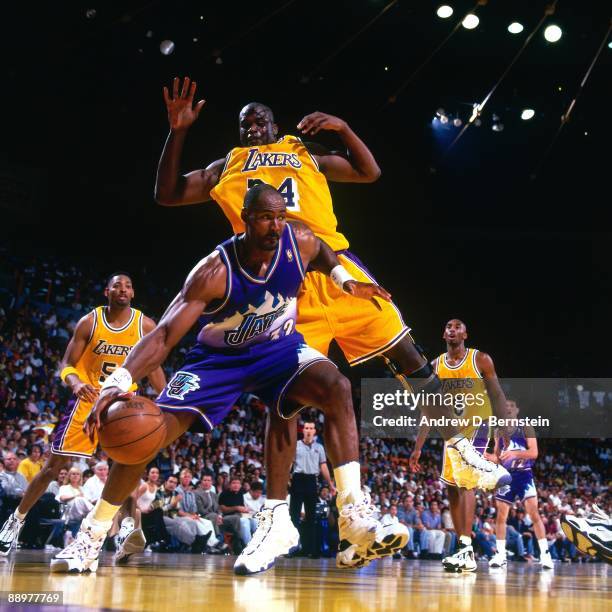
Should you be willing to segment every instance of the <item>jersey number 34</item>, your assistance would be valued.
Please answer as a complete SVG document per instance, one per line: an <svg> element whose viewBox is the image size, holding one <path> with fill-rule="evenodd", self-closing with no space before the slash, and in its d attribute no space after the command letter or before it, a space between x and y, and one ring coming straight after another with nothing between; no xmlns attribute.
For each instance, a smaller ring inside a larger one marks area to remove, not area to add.
<svg viewBox="0 0 612 612"><path fill-rule="evenodd" d="M299 195L296 181L291 177L287 177L282 181L280 185L276 188L285 200L287 208L294 212L300 211L299 200ZM249 178L247 181L247 190L259 184L263 184L265 182L260 179L254 178Z"/></svg>

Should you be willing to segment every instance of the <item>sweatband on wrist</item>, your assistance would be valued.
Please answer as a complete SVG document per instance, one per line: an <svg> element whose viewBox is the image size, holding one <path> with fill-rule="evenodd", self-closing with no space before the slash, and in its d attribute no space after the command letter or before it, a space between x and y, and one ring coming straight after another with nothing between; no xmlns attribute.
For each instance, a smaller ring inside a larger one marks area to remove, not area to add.
<svg viewBox="0 0 612 612"><path fill-rule="evenodd" d="M79 375L79 373L77 369L73 367L69 366L67 366L61 371L60 376L61 380L66 384L66 379L68 375L72 374Z"/></svg>
<svg viewBox="0 0 612 612"><path fill-rule="evenodd" d="M351 280L355 281L356 279L341 265L337 265L332 269L330 273L330 277L336 286L340 289L344 291L344 282Z"/></svg>
<svg viewBox="0 0 612 612"><path fill-rule="evenodd" d="M104 389L108 387L118 387L121 391L125 392L129 391L133 383L131 373L126 369L121 367L115 369L105 380L101 388Z"/></svg>

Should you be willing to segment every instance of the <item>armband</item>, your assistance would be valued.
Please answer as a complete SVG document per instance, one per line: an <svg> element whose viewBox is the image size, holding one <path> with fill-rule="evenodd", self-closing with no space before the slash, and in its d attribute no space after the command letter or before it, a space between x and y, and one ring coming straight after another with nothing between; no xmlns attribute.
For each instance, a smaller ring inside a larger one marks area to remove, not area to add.
<svg viewBox="0 0 612 612"><path fill-rule="evenodd" d="M129 391L133 383L131 373L126 369L121 367L115 369L105 380L101 388L104 389L110 387L119 387L124 393Z"/></svg>
<svg viewBox="0 0 612 612"><path fill-rule="evenodd" d="M60 376L61 379L64 384L67 384L66 381L67 376L71 374L79 375L79 373L77 369L73 367L69 366L67 366L61 371Z"/></svg>
<svg viewBox="0 0 612 612"><path fill-rule="evenodd" d="M351 280L355 281L356 279L341 265L337 265L332 269L330 273L330 277L336 286L344 292L344 282Z"/></svg>

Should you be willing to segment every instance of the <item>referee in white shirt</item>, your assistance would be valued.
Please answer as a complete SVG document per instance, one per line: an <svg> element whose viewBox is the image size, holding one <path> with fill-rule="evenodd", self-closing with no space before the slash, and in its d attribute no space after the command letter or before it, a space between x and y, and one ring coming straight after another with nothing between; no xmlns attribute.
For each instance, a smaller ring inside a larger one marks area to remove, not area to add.
<svg viewBox="0 0 612 612"><path fill-rule="evenodd" d="M336 494L335 488L328 469L325 451L322 445L315 441L316 431L315 423L311 421L305 421L303 428L303 441L298 439L290 492L290 515L293 523L300 530L302 549L302 554L315 557L320 554L315 526L315 507L318 501L318 490L317 477L321 474L323 478L329 485L332 496ZM304 508L304 520L300 529L300 516L303 504Z"/></svg>

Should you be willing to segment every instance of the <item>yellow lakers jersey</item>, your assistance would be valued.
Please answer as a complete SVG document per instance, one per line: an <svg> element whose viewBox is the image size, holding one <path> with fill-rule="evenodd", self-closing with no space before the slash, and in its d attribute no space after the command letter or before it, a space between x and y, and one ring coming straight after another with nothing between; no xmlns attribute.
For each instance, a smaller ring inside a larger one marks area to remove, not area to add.
<svg viewBox="0 0 612 612"><path fill-rule="evenodd" d="M308 225L316 235L322 239L335 251L346 249L349 244L344 235L337 231L337 221L333 208L331 196L326 178L320 171L316 160L297 136L286 135L273 144L245 147L238 147L231 150L228 155L218 183L210 192L212 198L218 203L229 220L235 233L244 232L244 224L240 216L246 191L253 186L262 182L272 185L282 194L286 201L288 220L298 220Z"/></svg>
<svg viewBox="0 0 612 612"><path fill-rule="evenodd" d="M106 307L101 306L94 309L93 313L94 319L92 331L89 340L81 357L75 366L81 379L95 387L100 388L105 379L117 367L122 365L132 348L143 336L143 315L141 311L132 308L130 317L127 323L119 328L112 327L108 322L105 315Z"/></svg>
<svg viewBox="0 0 612 612"><path fill-rule="evenodd" d="M474 401L455 403L455 415L468 419L474 416L479 416L484 419L492 415L491 405L481 373L478 369L476 361L477 349L468 348L464 357L458 364L451 366L448 362L446 353L441 354L434 362L434 370L442 382L443 392L453 393L455 395L462 394L466 396L470 394L476 396Z"/></svg>

